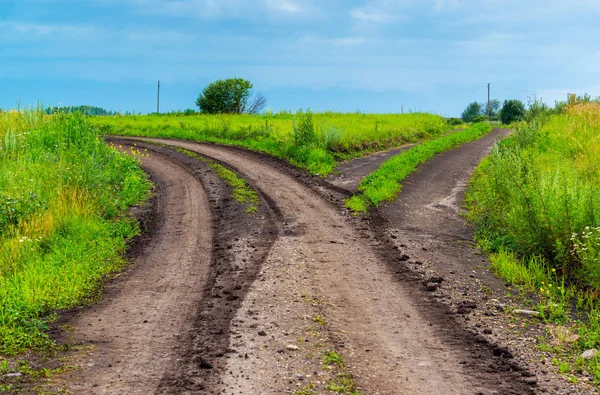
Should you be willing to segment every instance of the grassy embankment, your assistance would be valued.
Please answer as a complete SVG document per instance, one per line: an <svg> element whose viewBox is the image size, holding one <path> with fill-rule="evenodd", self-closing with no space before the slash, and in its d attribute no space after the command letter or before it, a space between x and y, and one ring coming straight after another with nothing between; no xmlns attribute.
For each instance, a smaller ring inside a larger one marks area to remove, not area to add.
<svg viewBox="0 0 600 395"><path fill-rule="evenodd" d="M378 206L381 202L394 200L402 188L401 182L421 164L438 154L455 148L463 144L477 139L489 133L493 127L488 123L477 123L464 130L443 136L416 146L390 159L384 163L376 170L363 179L358 188L358 193L346 201L346 206L355 212L364 212L371 206Z"/></svg>
<svg viewBox="0 0 600 395"><path fill-rule="evenodd" d="M427 114L385 114L379 115L326 113L316 114L300 112L296 114L285 113L261 115L204 115L184 116L162 115L95 117L91 121L100 127L103 134L174 138L234 145L269 154L286 160L315 174L326 175L333 171L338 160L359 156L366 152L380 150L405 144L419 142L434 138L452 129L441 116Z"/></svg>
<svg viewBox="0 0 600 395"><path fill-rule="evenodd" d="M0 354L15 355L29 349L44 348L53 345L45 331L47 324L55 318L53 311L85 304L97 297L101 279L122 268L125 263L121 256L126 246L126 241L138 233L137 223L125 216L127 208L148 197L150 184L134 159L107 146L94 129L82 116L58 114L51 117L43 114L40 110L0 113Z"/></svg>
<svg viewBox="0 0 600 395"><path fill-rule="evenodd" d="M562 329L550 331L549 341L543 344L544 351L552 351L556 357L553 361L563 373L587 370L593 374L596 382L600 382L600 359L596 357L589 359L579 358L582 351L600 347L600 160L600 105L595 103L569 105L561 114L545 118L545 125L536 128L525 125L518 126L516 133L496 147L491 156L482 162L476 172L467 195L470 220L476 225L478 242L491 256L492 268L499 276L515 285L533 301L543 320L560 325Z"/></svg>

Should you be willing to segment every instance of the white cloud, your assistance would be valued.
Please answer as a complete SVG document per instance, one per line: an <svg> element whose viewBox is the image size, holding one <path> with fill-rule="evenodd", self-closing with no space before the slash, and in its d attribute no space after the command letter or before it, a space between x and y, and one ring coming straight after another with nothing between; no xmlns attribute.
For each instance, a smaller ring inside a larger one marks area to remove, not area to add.
<svg viewBox="0 0 600 395"><path fill-rule="evenodd" d="M68 25L59 25L15 22L0 22L0 28L9 30L15 33L26 35L49 36L67 36L75 38L79 38L98 32L95 28L86 26Z"/></svg>
<svg viewBox="0 0 600 395"><path fill-rule="evenodd" d="M298 13L303 11L303 8L299 4L294 1L290 0L266 0L266 4L269 9L276 11L288 13Z"/></svg>
<svg viewBox="0 0 600 395"><path fill-rule="evenodd" d="M401 19L406 19L406 17L401 15L388 12L377 8L371 7L366 7L362 8L355 8L350 10L350 16L354 19L360 22L373 23L387 23L395 21Z"/></svg>

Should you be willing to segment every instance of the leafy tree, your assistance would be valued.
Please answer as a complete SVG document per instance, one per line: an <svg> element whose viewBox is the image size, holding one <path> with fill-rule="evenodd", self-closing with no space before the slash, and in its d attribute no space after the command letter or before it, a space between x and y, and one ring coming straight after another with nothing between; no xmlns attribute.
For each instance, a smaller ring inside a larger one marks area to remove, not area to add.
<svg viewBox="0 0 600 395"><path fill-rule="evenodd" d="M500 100L496 99L494 99L490 101L490 117L494 117L498 115L501 108L501 104ZM487 115L487 102L485 106L484 105L485 111L485 115Z"/></svg>
<svg viewBox="0 0 600 395"><path fill-rule="evenodd" d="M476 102L471 102L466 108L463 112L461 116L462 119L466 122L472 122L474 118L482 113L482 107L480 103Z"/></svg>
<svg viewBox="0 0 600 395"><path fill-rule="evenodd" d="M505 100L505 101L499 115L501 120L503 124L508 124L519 121L524 119L525 113L525 107L523 103L519 100Z"/></svg>
<svg viewBox="0 0 600 395"><path fill-rule="evenodd" d="M260 112L266 104L266 98L260 94L256 95L253 101L250 101L251 91L253 87L252 83L241 78L230 78L232 79L218 80L208 85L197 98L196 103L202 113L212 114L227 113L251 113L251 114Z"/></svg>

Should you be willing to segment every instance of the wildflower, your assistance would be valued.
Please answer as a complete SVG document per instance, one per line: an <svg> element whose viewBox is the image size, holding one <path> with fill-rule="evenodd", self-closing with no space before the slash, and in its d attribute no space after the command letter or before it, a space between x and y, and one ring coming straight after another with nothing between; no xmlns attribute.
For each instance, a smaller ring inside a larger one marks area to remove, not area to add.
<svg viewBox="0 0 600 395"><path fill-rule="evenodd" d="M555 273L556 273L556 269L554 268L552 268L552 272Z"/></svg>

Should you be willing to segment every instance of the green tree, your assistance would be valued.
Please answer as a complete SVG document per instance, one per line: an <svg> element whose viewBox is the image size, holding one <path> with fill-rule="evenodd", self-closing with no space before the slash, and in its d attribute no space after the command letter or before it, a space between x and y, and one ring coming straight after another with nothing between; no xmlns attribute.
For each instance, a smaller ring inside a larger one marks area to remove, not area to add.
<svg viewBox="0 0 600 395"><path fill-rule="evenodd" d="M501 108L501 104L500 100L496 99L494 99L490 101L490 117L493 117L498 115ZM485 108L486 116L487 114L487 104L486 102Z"/></svg>
<svg viewBox="0 0 600 395"><path fill-rule="evenodd" d="M525 115L525 107L523 103L519 100L505 100L502 109L499 114L501 120L503 124L508 124L519 121L523 119Z"/></svg>
<svg viewBox="0 0 600 395"><path fill-rule="evenodd" d="M466 122L472 122L475 117L482 114L482 107L480 103L476 102L471 102L466 108L463 112L461 116L462 119Z"/></svg>
<svg viewBox="0 0 600 395"><path fill-rule="evenodd" d="M218 80L209 84L197 98L196 103L202 113L212 114L225 113L257 113L261 111L266 104L266 98L260 94L256 95L253 101L250 101L251 95L251 91L253 87L252 83L241 78L230 78L232 79Z"/></svg>

